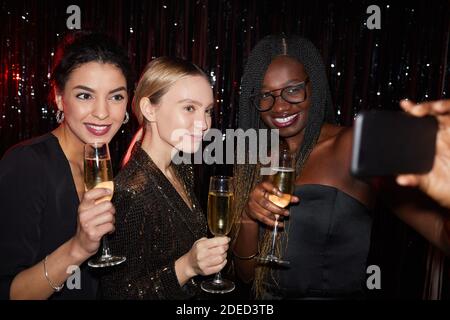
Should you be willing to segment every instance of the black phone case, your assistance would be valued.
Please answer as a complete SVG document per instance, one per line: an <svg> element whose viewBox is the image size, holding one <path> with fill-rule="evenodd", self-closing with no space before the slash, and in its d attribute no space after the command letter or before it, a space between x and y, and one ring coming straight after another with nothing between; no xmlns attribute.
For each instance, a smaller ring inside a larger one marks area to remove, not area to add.
<svg viewBox="0 0 450 320"><path fill-rule="evenodd" d="M352 155L351 172L354 176L362 177L379 176L409 173L425 173L432 169L435 153L435 144L437 128L437 120L430 116L420 118L411 116L405 112L387 111L376 111L372 110L362 112L356 117Z"/></svg>

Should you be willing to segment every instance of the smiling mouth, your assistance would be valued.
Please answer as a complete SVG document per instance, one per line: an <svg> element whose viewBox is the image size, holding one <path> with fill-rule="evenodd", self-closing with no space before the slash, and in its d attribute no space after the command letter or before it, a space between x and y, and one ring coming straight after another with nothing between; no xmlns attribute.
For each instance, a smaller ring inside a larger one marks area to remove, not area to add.
<svg viewBox="0 0 450 320"><path fill-rule="evenodd" d="M85 125L88 131L93 134L97 136L101 136L104 135L109 132L110 128L111 128L111 124L107 125L99 125L87 123L85 123Z"/></svg>
<svg viewBox="0 0 450 320"><path fill-rule="evenodd" d="M289 126L295 122L299 117L302 112L298 112L298 113L289 116L283 117L272 117L272 121L274 125L280 128Z"/></svg>

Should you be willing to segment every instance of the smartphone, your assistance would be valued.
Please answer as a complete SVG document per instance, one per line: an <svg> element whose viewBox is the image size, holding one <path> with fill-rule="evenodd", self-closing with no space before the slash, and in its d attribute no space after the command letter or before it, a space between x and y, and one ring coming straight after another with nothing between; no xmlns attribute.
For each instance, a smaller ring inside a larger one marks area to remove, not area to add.
<svg viewBox="0 0 450 320"><path fill-rule="evenodd" d="M357 177L367 177L393 175L410 173L415 174L422 174L431 170L434 160L437 129L437 121L435 117L429 116L418 118L401 111L390 111L373 110L360 112L355 121L351 168L351 174Z"/></svg>

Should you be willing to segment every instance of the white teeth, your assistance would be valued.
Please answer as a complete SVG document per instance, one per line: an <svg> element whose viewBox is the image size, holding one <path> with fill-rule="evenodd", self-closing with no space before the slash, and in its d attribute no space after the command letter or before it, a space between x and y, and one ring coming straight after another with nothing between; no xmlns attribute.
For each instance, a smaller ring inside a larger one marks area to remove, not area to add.
<svg viewBox="0 0 450 320"><path fill-rule="evenodd" d="M296 117L298 115L296 114L293 115L288 117L282 118L274 118L275 121L279 123L285 123L290 121Z"/></svg>
<svg viewBox="0 0 450 320"><path fill-rule="evenodd" d="M89 127L95 130L101 131L102 130L106 128L108 126L106 125L99 126L95 125L86 125Z"/></svg>

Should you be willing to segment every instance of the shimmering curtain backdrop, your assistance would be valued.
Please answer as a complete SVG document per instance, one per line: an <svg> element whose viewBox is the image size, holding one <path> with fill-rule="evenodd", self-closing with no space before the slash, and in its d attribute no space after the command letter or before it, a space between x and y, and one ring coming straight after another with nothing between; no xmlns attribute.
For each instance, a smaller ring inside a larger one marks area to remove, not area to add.
<svg viewBox="0 0 450 320"><path fill-rule="evenodd" d="M216 102L214 125L222 130L236 127L240 80L247 56L258 40L270 33L296 33L312 40L320 50L326 65L338 120L341 125L351 125L355 115L359 110L376 108L396 109L401 98L407 97L417 101L449 97L450 55L449 51L450 29L450 1L436 0L400 3L396 1L335 1L331 2L312 0L206 0L92 1L19 1L0 0L0 157L11 146L19 141L42 134L56 127L55 114L52 106L47 101L49 86L49 74L57 42L67 30L68 6L75 5L80 8L82 29L106 32L114 37L127 49L137 76L150 59L163 55L177 56L191 60L203 68L213 79ZM384 243L375 244L377 252L393 265L383 284L392 287L391 295L401 297L420 297L420 286L413 284L417 274L408 270L420 271L424 256L420 250L411 251L418 237L412 236L387 219L375 224L381 233L396 235L383 238ZM133 118L116 136L111 144L114 168L118 168L118 162L138 124ZM368 20L373 12L367 12L369 5L377 5L380 10L380 29L369 29ZM407 244L400 252L393 249L404 239ZM381 252L388 247L392 252Z"/></svg>
<svg viewBox="0 0 450 320"><path fill-rule="evenodd" d="M137 75L151 58L163 55L177 56L192 60L206 70L213 80L217 103L215 126L223 129L235 127L240 78L249 52L258 40L270 33L296 33L311 39L319 48L326 64L339 122L344 125L351 125L355 114L363 108L397 108L399 99L405 97L417 100L442 98L449 95L449 65L450 1L422 1L416 4L400 4L394 1L343 1L257 0L247 1L237 0L93 1L0 1L0 155L13 144L53 129L56 125L53 108L47 103L48 79L56 44L67 29L67 21L71 14L66 12L69 5L78 5L81 13L81 28L107 32L127 48ZM137 123L133 121L115 137L113 154L121 155ZM381 16L381 29L370 30L366 23L371 14L366 10L372 4L379 5Z"/></svg>

